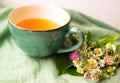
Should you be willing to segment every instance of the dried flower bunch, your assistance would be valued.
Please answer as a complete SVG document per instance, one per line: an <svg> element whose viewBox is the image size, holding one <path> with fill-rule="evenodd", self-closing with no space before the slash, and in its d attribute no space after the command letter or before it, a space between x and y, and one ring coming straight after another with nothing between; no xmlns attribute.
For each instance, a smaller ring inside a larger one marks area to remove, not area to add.
<svg viewBox="0 0 120 83"><path fill-rule="evenodd" d="M76 73L77 71L78 73L83 75L85 78L95 80L93 81L98 81L102 79L109 78L111 76L115 75L116 70L118 66L119 58L118 54L119 55L117 51L119 49L117 49L119 45L118 46L114 44L116 40L117 38L118 40L118 36L117 35L113 35L107 36L103 38L99 39L93 39L92 35L89 31L88 33L84 34L84 41L82 46L70 54L70 59L71 59L73 64L76 69Z"/></svg>

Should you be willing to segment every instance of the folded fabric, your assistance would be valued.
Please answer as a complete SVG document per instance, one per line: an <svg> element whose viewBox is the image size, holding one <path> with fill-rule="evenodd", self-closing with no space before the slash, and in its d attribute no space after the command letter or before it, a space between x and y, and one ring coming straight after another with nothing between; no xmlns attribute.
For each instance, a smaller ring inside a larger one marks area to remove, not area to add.
<svg viewBox="0 0 120 83"><path fill-rule="evenodd" d="M7 17L8 15L11 10L11 8L5 8L1 6L0 7L0 39L9 31L7 27Z"/></svg>
<svg viewBox="0 0 120 83"><path fill-rule="evenodd" d="M88 80L84 79L86 78L73 76L66 74L60 76L56 75L58 74L55 64L55 63L52 57L51 56L43 58L35 58L27 56L16 44L15 42L9 33L9 30L7 26L7 16L11 9L2 7L0 7L0 83L74 83L94 83L94 82L90 80ZM112 34L116 34L120 36L120 31L115 29L112 27L104 23L94 19L76 11L70 10L68 10L72 18L71 25L72 26L74 26L79 27L80 31L87 32L85 31L90 31L94 34L96 38L100 38L100 37ZM120 77L120 69L118 69L116 76L113 76L112 78L104 80L100 83L110 83L115 82L113 83L118 83L120 80L119 75ZM120 43L120 39L116 42L119 43ZM62 60L61 61L62 63Z"/></svg>

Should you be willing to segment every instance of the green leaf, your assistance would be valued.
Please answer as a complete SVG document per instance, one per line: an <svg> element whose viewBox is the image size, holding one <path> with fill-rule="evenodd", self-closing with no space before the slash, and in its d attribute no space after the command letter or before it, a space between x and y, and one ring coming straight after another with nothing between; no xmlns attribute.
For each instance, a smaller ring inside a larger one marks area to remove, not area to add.
<svg viewBox="0 0 120 83"><path fill-rule="evenodd" d="M65 73L67 73L71 75L78 76L82 76L84 75L76 72L76 68L73 66L71 66L67 68L64 72Z"/></svg>
<svg viewBox="0 0 120 83"><path fill-rule="evenodd" d="M89 45L92 41L92 34L89 30L86 34L87 36L87 42Z"/></svg>
<svg viewBox="0 0 120 83"><path fill-rule="evenodd" d="M88 30L87 37L88 41L92 40L92 33L89 31Z"/></svg>
<svg viewBox="0 0 120 83"><path fill-rule="evenodd" d="M87 56L83 55L82 57L81 55L81 64L82 62L81 66L83 67L88 63L87 59L88 60Z"/></svg>
<svg viewBox="0 0 120 83"><path fill-rule="evenodd" d="M58 71L58 75L64 74L64 73L66 69L69 65L73 64L71 60L70 60L68 55L70 54L67 53L65 54L56 54L54 57L53 55L53 59L56 65L56 67Z"/></svg>
<svg viewBox="0 0 120 83"><path fill-rule="evenodd" d="M99 43L103 45L107 44L108 43L113 43L120 37L116 35L111 35L109 36L108 36L98 40L98 44Z"/></svg>
<svg viewBox="0 0 120 83"><path fill-rule="evenodd" d="M119 52L120 52L120 45L116 45L116 51Z"/></svg>
<svg viewBox="0 0 120 83"><path fill-rule="evenodd" d="M109 77L109 74L107 72L103 72L102 77L104 79Z"/></svg>
<svg viewBox="0 0 120 83"><path fill-rule="evenodd" d="M77 76L81 76L83 75L78 73L77 74L76 69L73 65L72 61L70 60L68 55L70 54L67 53L65 54L57 54L54 56L53 57L54 62L56 63L56 67L58 71L58 75L61 75L66 73L72 75Z"/></svg>

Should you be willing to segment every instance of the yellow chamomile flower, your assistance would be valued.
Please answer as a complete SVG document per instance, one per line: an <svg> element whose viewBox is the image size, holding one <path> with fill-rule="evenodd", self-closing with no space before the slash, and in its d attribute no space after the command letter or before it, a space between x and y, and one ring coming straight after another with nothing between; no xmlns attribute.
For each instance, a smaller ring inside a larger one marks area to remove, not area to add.
<svg viewBox="0 0 120 83"><path fill-rule="evenodd" d="M79 67L78 66L76 71L79 73L83 74L84 72L83 68Z"/></svg>
<svg viewBox="0 0 120 83"><path fill-rule="evenodd" d="M110 49L114 51L115 53L116 49L116 46L110 43L109 43L107 44L106 45L106 49Z"/></svg>
<svg viewBox="0 0 120 83"><path fill-rule="evenodd" d="M102 56L103 53L101 48L95 48L94 51L95 55L100 56Z"/></svg>
<svg viewBox="0 0 120 83"><path fill-rule="evenodd" d="M73 60L74 66L76 67L80 67L80 60Z"/></svg>
<svg viewBox="0 0 120 83"><path fill-rule="evenodd" d="M88 59L88 66L91 68L96 68L98 64L96 60L92 58Z"/></svg>

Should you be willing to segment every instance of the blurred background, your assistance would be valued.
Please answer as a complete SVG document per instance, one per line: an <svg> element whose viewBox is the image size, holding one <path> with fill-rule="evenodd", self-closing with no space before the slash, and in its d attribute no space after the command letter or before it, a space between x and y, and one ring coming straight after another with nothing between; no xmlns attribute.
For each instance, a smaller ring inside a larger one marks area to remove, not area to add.
<svg viewBox="0 0 120 83"><path fill-rule="evenodd" d="M0 0L0 5L6 6L7 7L11 7L15 8L23 5L30 4L50 4L58 6L65 8L76 10L90 16L100 20L120 30L120 0Z"/></svg>

